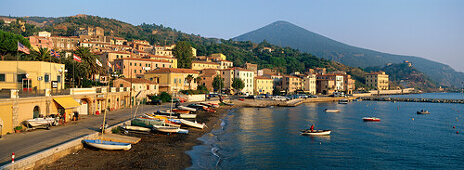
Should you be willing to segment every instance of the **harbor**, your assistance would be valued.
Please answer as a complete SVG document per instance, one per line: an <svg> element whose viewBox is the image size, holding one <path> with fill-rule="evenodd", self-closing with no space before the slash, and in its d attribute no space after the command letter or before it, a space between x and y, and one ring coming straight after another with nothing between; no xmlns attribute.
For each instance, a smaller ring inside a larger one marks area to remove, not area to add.
<svg viewBox="0 0 464 170"><path fill-rule="evenodd" d="M444 99L426 98L411 98L393 97L387 97L377 96L373 96L371 97L360 97L360 99L368 101L381 101L400 102L418 102L437 103L453 103L464 104L464 99Z"/></svg>

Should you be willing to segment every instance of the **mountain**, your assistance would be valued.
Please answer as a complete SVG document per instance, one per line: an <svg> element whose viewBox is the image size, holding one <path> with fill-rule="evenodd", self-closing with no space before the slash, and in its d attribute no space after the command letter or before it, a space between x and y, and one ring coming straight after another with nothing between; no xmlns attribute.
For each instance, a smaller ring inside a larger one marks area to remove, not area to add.
<svg viewBox="0 0 464 170"><path fill-rule="evenodd" d="M298 49L326 59L340 62L353 67L362 67L383 66L389 63L401 63L406 60L413 63L418 70L424 73L434 81L439 83L442 86L448 86L460 87L462 82L464 81L464 73L456 71L447 65L418 57L389 54L367 49L351 46L331 39L316 33L312 32L288 22L284 21L278 21L253 31L243 34L231 39L238 41L249 41L257 43L261 42L265 40L269 43L285 47L286 46Z"/></svg>

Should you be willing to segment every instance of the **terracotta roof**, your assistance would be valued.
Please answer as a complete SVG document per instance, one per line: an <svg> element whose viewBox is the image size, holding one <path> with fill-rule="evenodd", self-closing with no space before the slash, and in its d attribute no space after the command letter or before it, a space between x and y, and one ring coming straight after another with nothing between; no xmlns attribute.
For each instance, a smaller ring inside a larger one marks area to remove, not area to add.
<svg viewBox="0 0 464 170"><path fill-rule="evenodd" d="M369 75L382 74L387 74L384 72L371 72L373 73L368 73Z"/></svg>
<svg viewBox="0 0 464 170"><path fill-rule="evenodd" d="M262 76L258 76L254 78L257 79L266 79L271 80L273 79L266 77Z"/></svg>
<svg viewBox="0 0 464 170"><path fill-rule="evenodd" d="M139 84L143 83L152 84L157 84L154 82L146 79L140 78L120 78L123 80L134 83L139 83Z"/></svg>
<svg viewBox="0 0 464 170"><path fill-rule="evenodd" d="M150 54L146 57L162 58L171 59L178 59L174 57L162 56L154 55Z"/></svg>
<svg viewBox="0 0 464 170"><path fill-rule="evenodd" d="M131 60L144 61L159 62L170 63L169 61L161 60L148 59L142 58L122 58L120 59L115 59L118 60Z"/></svg>
<svg viewBox="0 0 464 170"><path fill-rule="evenodd" d="M158 68L158 69L147 72L148 73L186 73L199 74L199 71L194 70L190 69L178 68Z"/></svg>
<svg viewBox="0 0 464 170"><path fill-rule="evenodd" d="M208 64L221 65L219 64L214 62L200 61L192 61L192 63L197 63Z"/></svg>
<svg viewBox="0 0 464 170"><path fill-rule="evenodd" d="M130 54L130 52L118 51L113 51L109 52L105 52L107 53L111 53L124 54Z"/></svg>
<svg viewBox="0 0 464 170"><path fill-rule="evenodd" d="M217 73L209 72L205 73L202 73L202 74L198 76L203 77L211 77L217 75Z"/></svg>

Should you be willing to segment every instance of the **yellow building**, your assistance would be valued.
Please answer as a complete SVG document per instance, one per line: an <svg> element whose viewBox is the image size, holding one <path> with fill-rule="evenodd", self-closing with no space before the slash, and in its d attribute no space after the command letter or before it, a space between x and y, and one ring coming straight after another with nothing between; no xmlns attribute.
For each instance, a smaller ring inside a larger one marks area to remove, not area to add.
<svg viewBox="0 0 464 170"><path fill-rule="evenodd" d="M226 56L224 54L220 53L214 53L216 54L211 54L211 59L212 57L214 61L214 59L217 60L226 60Z"/></svg>
<svg viewBox="0 0 464 170"><path fill-rule="evenodd" d="M150 81L154 81L159 83L159 91L162 92L166 92L170 93L173 92L177 92L180 90L186 90L190 89L195 90L197 89L197 78L199 75L199 71L194 70L190 69L176 68L160 68L155 70L147 72L144 74L144 78L150 80ZM188 75L192 75L193 79L189 82L188 78L187 80Z"/></svg>
<svg viewBox="0 0 464 170"><path fill-rule="evenodd" d="M273 79L265 77L259 76L257 77L255 77L254 82L255 83L254 88L255 88L254 90L256 94L272 94L273 92Z"/></svg>
<svg viewBox="0 0 464 170"><path fill-rule="evenodd" d="M34 91L39 90L50 89L55 90L64 89L65 71L65 65L61 64L39 61L0 61L0 89L17 89L27 91Z"/></svg>
<svg viewBox="0 0 464 170"><path fill-rule="evenodd" d="M388 75L381 71L382 72L376 72L367 74L366 79L366 85L370 87L372 87L378 90L388 90L389 88L389 79Z"/></svg>
<svg viewBox="0 0 464 170"><path fill-rule="evenodd" d="M213 62L203 61L192 61L192 69L195 70L212 69L219 69L222 67L220 67L221 65L217 63Z"/></svg>
<svg viewBox="0 0 464 170"><path fill-rule="evenodd" d="M302 90L302 86L303 84L301 78L294 76L283 76L282 81L282 88L288 92L286 93L292 93L296 91L297 90Z"/></svg>
<svg viewBox="0 0 464 170"><path fill-rule="evenodd" d="M154 60L161 60L168 61L172 63L172 68L177 68L177 58L170 56L172 57L166 56L152 55L150 54L142 58L146 58Z"/></svg>

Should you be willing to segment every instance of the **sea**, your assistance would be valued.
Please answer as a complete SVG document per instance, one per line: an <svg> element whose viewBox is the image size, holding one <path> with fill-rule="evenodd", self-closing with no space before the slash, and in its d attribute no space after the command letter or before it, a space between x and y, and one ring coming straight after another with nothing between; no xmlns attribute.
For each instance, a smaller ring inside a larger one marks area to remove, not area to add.
<svg viewBox="0 0 464 170"><path fill-rule="evenodd" d="M230 110L222 120L221 127L213 130L199 138L204 143L195 147L186 153L192 158L192 166L187 169L464 169L464 104L370 101L353 101L348 104L326 103L308 103L295 107L241 108ZM428 93L421 94L394 96L395 97L464 99L463 94L459 93ZM316 129L325 129L332 130L331 135L314 137L300 135L300 129L309 128L314 123ZM364 122L361 117L374 116L380 118L381 122ZM423 115L415 114L420 109L428 110L431 114ZM340 113L326 113L324 109L339 109Z"/></svg>

